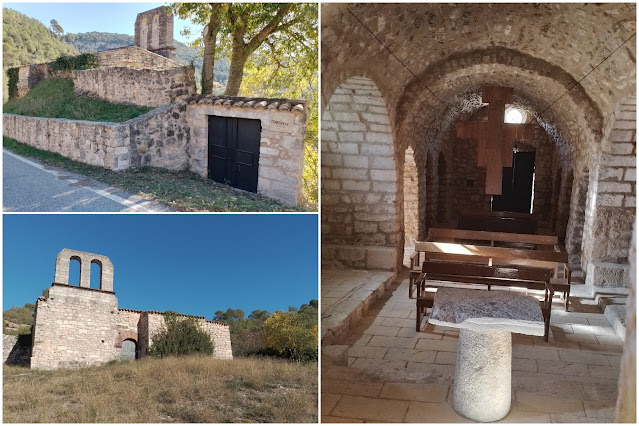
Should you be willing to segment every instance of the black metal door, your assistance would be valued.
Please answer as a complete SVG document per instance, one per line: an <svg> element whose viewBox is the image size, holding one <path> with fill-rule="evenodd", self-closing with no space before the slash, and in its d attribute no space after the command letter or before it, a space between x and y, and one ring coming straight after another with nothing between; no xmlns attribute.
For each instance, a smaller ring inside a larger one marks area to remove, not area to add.
<svg viewBox="0 0 639 426"><path fill-rule="evenodd" d="M261 129L261 121L256 119L248 119L228 117L209 116L208 140L209 148L208 160L209 166L209 178L221 183L227 184L246 191L257 192L258 171Z"/></svg>
<svg viewBox="0 0 639 426"><path fill-rule="evenodd" d="M493 211L506 211L527 213L531 213L531 206L533 187L535 156L535 152L517 152L513 154L513 168L503 168L502 195L493 197L492 208Z"/></svg>

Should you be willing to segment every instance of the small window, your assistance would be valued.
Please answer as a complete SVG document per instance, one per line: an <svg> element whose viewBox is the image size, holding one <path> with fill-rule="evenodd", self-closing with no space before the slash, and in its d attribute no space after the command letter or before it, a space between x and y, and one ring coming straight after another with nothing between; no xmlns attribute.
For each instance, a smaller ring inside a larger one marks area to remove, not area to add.
<svg viewBox="0 0 639 426"><path fill-rule="evenodd" d="M525 123L527 118L527 114L522 110L517 108L512 107L506 109L505 114L505 118L504 123L518 124Z"/></svg>

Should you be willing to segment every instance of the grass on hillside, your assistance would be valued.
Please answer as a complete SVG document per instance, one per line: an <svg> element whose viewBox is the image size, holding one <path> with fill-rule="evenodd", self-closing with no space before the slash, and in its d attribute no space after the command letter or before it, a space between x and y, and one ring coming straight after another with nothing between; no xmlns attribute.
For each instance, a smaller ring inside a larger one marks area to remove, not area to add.
<svg viewBox="0 0 639 426"><path fill-rule="evenodd" d="M153 108L111 103L106 101L79 95L74 92L72 79L68 78L51 78L39 82L22 98L11 100L3 105L3 112L36 117L49 117L102 122L124 122L150 111Z"/></svg>
<svg viewBox="0 0 639 426"><path fill-rule="evenodd" d="M258 212L297 211L306 211L301 207L284 205L278 202L256 194L238 191L230 187L199 176L191 172L176 172L148 167L115 172L104 168L89 165L72 160L58 154L34 148L10 138L3 137L3 146L17 154L35 159L49 165L60 167L71 172L80 174L104 183L164 204L178 211Z"/></svg>
<svg viewBox="0 0 639 426"><path fill-rule="evenodd" d="M207 357L192 356L179 358L145 359L74 370L38 371L25 368L5 366L3 382L3 422L33 423L37 422L54 423L158 423L162 422L195 423L296 422L317 422L318 363L301 364L275 359L241 358L232 360L218 360Z"/></svg>

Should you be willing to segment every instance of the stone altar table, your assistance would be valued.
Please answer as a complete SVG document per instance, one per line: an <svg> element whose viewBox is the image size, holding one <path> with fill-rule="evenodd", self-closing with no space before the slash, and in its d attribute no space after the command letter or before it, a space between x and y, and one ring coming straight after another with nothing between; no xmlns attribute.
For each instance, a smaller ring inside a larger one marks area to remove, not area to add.
<svg viewBox="0 0 639 426"><path fill-rule="evenodd" d="M459 328L459 337L453 395L453 407L456 412L469 419L482 422L498 421L508 414L511 404L511 380L512 346L511 332L540 336L544 336L544 322L539 300L531 296L505 291L493 291L452 288L439 288L435 295L434 304L428 322L436 325Z"/></svg>

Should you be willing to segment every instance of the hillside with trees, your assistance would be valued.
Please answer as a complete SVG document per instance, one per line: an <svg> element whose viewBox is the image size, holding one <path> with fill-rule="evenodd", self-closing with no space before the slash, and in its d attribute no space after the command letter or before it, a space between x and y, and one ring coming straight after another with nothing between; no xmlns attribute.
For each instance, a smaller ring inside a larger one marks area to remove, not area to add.
<svg viewBox="0 0 639 426"><path fill-rule="evenodd" d="M56 35L47 27L37 20L11 9L3 8L3 67L5 68L50 61L64 55L77 55L78 51L74 46L70 45Z"/></svg>

